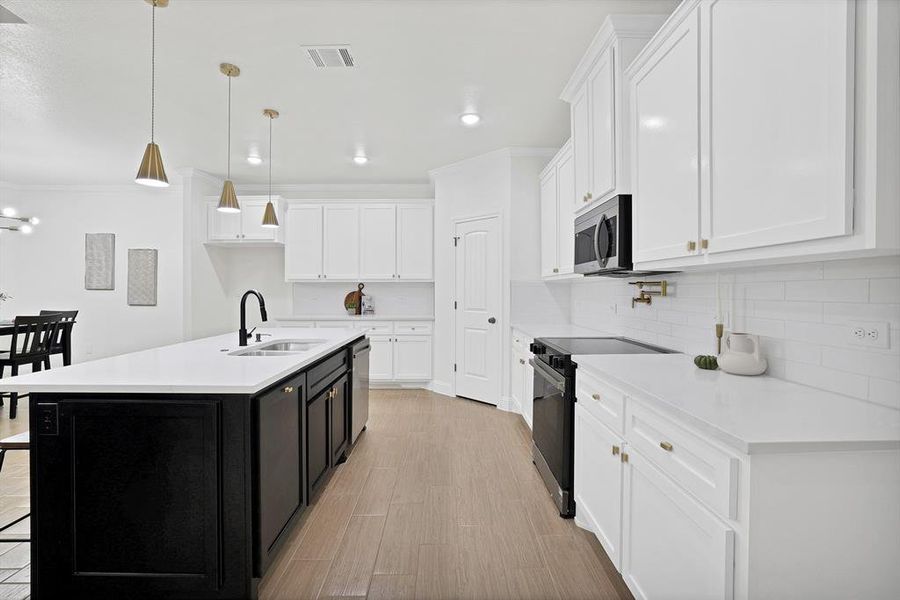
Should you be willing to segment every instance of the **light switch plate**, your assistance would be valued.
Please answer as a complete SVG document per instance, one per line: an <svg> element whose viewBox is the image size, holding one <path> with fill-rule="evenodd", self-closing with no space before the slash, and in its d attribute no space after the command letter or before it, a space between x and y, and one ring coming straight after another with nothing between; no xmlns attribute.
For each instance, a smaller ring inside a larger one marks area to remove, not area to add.
<svg viewBox="0 0 900 600"><path fill-rule="evenodd" d="M868 322L849 322L847 332L848 340L851 345L871 348L890 349L890 327L889 323L879 322L880 323Z"/></svg>

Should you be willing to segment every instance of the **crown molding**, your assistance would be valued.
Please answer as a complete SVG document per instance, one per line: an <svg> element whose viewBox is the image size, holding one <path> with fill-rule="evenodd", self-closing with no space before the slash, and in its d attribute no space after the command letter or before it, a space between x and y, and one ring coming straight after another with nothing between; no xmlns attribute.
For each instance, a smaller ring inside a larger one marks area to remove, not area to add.
<svg viewBox="0 0 900 600"><path fill-rule="evenodd" d="M504 147L499 149L495 150L430 170L428 173L432 182L434 182L434 176L454 171L460 168L492 160L505 158L507 159L525 157L536 157L549 158L555 155L559 152L559 148L544 147Z"/></svg>

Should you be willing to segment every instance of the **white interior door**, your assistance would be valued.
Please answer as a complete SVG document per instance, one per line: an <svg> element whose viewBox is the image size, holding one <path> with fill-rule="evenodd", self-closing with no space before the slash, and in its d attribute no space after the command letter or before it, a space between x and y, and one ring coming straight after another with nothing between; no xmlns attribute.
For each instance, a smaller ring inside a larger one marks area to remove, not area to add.
<svg viewBox="0 0 900 600"><path fill-rule="evenodd" d="M396 206L392 204L386 205L361 205L360 210L360 277L364 279L384 279L391 280L396 278L396 258L395 254L396 238Z"/></svg>
<svg viewBox="0 0 900 600"><path fill-rule="evenodd" d="M324 206L324 277L328 279L357 279L359 275L359 208L355 205Z"/></svg>
<svg viewBox="0 0 900 600"><path fill-rule="evenodd" d="M297 280L320 279L322 275L323 257L323 234L322 205L291 205L286 212L285 219L285 280Z"/></svg>
<svg viewBox="0 0 900 600"><path fill-rule="evenodd" d="M433 207L429 204L397 205L397 278L403 280L433 280Z"/></svg>
<svg viewBox="0 0 900 600"><path fill-rule="evenodd" d="M501 385L501 333L503 325L499 320L502 305L501 230L499 216L492 216L457 223L455 234L457 241L455 260L455 299L457 303L455 334L455 383L457 395L496 405L499 401Z"/></svg>

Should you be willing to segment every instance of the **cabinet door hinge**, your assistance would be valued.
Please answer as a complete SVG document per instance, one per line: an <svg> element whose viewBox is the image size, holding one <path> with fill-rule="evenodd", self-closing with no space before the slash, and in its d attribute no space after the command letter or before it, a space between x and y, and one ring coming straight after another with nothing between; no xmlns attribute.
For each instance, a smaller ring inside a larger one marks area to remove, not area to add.
<svg viewBox="0 0 900 600"><path fill-rule="evenodd" d="M453 306L454 310L457 310L457 301L454 301Z"/></svg>
<svg viewBox="0 0 900 600"><path fill-rule="evenodd" d="M455 236L454 235L453 240L454 247L457 247L458 245L459 236Z"/></svg>

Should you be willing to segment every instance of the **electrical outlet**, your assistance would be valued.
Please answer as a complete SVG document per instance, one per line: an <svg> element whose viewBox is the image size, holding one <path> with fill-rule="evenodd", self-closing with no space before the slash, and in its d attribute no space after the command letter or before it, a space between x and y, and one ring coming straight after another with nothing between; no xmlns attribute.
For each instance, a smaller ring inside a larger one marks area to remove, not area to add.
<svg viewBox="0 0 900 600"><path fill-rule="evenodd" d="M848 340L851 345L862 346L873 348L888 349L890 345L889 335L890 329L889 323L855 322L850 322L848 330Z"/></svg>

